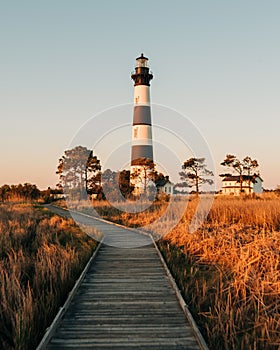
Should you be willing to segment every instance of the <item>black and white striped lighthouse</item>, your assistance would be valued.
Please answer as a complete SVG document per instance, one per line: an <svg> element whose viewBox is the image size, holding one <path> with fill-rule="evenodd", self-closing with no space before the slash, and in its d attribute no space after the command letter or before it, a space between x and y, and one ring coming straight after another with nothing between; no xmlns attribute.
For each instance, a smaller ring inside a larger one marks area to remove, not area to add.
<svg viewBox="0 0 280 350"><path fill-rule="evenodd" d="M143 52L136 60L135 72L132 73L131 77L134 81L134 113L133 118L132 139L131 162L131 174L138 168L141 167L141 161L144 158L153 161L152 127L151 119L150 96L150 82L153 78L148 65L148 58L143 56Z"/></svg>

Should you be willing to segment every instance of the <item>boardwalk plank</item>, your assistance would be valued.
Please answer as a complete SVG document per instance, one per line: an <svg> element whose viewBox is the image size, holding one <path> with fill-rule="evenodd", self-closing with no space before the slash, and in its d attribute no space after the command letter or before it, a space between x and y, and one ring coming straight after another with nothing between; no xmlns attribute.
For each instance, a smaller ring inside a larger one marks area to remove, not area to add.
<svg viewBox="0 0 280 350"><path fill-rule="evenodd" d="M109 242L101 246L97 255L87 272L84 279L73 298L68 309L60 320L49 341L42 345L40 349L120 349L124 350L137 349L169 349L190 349L194 350L201 349L194 332L185 315L179 303L150 237L142 236L134 232L86 217L85 221L80 215L79 220L88 225L96 226L105 233L105 241ZM122 248L135 242L140 246L136 248ZM68 215L64 211L63 215Z"/></svg>

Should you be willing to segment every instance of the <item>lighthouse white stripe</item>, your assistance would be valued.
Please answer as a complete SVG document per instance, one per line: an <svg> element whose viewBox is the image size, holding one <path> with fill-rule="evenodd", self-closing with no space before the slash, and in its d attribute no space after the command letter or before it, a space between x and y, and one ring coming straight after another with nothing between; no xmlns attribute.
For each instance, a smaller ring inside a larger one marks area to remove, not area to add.
<svg viewBox="0 0 280 350"><path fill-rule="evenodd" d="M152 142L152 129L151 125L134 125L132 129L132 140L134 143L137 142L137 144L147 144L148 141Z"/></svg>
<svg viewBox="0 0 280 350"><path fill-rule="evenodd" d="M145 85L138 85L134 87L134 105L137 106L141 106L139 105L145 106L149 106L150 104L150 87Z"/></svg>
<svg viewBox="0 0 280 350"><path fill-rule="evenodd" d="M152 143L153 144L151 139L140 139L138 140L132 140L132 146L141 145L151 145L152 147Z"/></svg>

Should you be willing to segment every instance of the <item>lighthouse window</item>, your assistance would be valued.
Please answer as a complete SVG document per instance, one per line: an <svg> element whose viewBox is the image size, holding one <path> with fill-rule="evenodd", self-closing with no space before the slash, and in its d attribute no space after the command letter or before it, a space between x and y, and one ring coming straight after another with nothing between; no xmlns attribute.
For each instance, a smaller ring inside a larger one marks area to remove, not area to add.
<svg viewBox="0 0 280 350"><path fill-rule="evenodd" d="M138 130L138 128L134 128L134 138L137 138Z"/></svg>
<svg viewBox="0 0 280 350"><path fill-rule="evenodd" d="M138 58L137 61L136 66L139 67L148 67L148 60L145 58L141 59L143 58Z"/></svg>

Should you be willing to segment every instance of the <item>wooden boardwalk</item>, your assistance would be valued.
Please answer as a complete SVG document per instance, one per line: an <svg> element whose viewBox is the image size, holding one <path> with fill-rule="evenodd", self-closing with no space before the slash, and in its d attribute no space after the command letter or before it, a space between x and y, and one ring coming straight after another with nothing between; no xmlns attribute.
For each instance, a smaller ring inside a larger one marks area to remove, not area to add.
<svg viewBox="0 0 280 350"><path fill-rule="evenodd" d="M69 305L49 330L38 349L118 349L122 350L135 349L194 349L207 349L199 333L195 332L179 303L175 290L172 285L151 238L114 225L81 215L80 221L87 224L94 225L105 232L105 243L101 244L98 252L89 267L83 279L75 292ZM138 248L121 248L129 242ZM68 216L66 212L60 214Z"/></svg>

